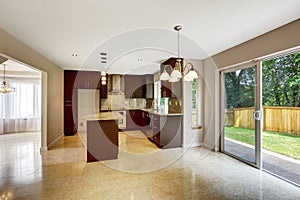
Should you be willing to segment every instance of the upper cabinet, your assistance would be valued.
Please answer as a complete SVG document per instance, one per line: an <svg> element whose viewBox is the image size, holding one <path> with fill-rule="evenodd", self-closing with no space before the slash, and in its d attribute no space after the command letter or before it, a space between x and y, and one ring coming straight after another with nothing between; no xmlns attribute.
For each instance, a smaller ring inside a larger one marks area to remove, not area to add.
<svg viewBox="0 0 300 200"><path fill-rule="evenodd" d="M64 97L65 101L72 101L73 92L74 86L78 71L72 70L65 70L64 73Z"/></svg>
<svg viewBox="0 0 300 200"><path fill-rule="evenodd" d="M146 98L146 80L145 75L125 75L125 98Z"/></svg>
<svg viewBox="0 0 300 200"><path fill-rule="evenodd" d="M180 81L172 83L167 81L161 81L161 97L182 97L182 80L180 80ZM170 58L161 64L161 73L162 73L166 65L170 65L173 69L175 67L176 59L178 58ZM171 74L171 70L168 66L166 69L169 74ZM181 59L181 66L183 66L183 59ZM183 69L180 70L183 71Z"/></svg>
<svg viewBox="0 0 300 200"><path fill-rule="evenodd" d="M125 84L125 98L153 98L154 96L154 77L152 74L148 74L146 75L126 75L124 76Z"/></svg>
<svg viewBox="0 0 300 200"><path fill-rule="evenodd" d="M79 89L100 89L101 81L101 72L87 71L79 71L78 70L76 80L75 78L74 88Z"/></svg>

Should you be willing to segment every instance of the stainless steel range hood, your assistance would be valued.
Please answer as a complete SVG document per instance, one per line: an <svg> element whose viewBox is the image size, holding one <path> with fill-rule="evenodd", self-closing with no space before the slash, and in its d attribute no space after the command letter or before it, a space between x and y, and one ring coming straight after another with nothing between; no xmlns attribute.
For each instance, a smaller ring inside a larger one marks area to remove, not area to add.
<svg viewBox="0 0 300 200"><path fill-rule="evenodd" d="M124 80L123 76L122 76L119 74L112 74L111 77L111 82L110 80L111 86L111 91L110 91L112 95L123 94L124 92Z"/></svg>

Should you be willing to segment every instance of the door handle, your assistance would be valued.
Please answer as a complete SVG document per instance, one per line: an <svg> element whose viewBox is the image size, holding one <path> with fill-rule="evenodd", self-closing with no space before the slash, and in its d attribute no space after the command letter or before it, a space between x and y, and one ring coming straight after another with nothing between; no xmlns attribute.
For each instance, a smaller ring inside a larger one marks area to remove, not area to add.
<svg viewBox="0 0 300 200"><path fill-rule="evenodd" d="M261 120L262 118L262 114L261 110L256 110L258 111L253 112L253 118L256 120Z"/></svg>

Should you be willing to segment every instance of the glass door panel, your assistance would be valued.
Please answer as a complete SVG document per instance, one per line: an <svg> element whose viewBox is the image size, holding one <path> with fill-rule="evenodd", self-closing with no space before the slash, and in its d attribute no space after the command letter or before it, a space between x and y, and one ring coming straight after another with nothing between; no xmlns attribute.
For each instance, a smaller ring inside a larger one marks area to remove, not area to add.
<svg viewBox="0 0 300 200"><path fill-rule="evenodd" d="M259 111L259 102L257 102L257 98L259 91L257 87L258 84L257 77L259 77L257 65L252 66L224 72L222 74L224 87L222 96L224 100L223 105L224 120L223 135L223 151L239 159L256 166L259 166L260 159L258 150L259 138L259 121L262 113Z"/></svg>

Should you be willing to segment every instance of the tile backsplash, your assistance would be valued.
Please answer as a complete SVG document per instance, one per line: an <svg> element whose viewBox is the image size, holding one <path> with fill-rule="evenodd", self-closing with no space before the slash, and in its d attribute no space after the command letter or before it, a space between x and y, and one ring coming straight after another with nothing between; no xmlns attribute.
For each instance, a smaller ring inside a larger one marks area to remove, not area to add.
<svg viewBox="0 0 300 200"><path fill-rule="evenodd" d="M126 109L145 108L153 108L153 99L138 98L134 99L126 99L124 94L108 94L107 99L101 99L101 110L122 110ZM182 111L182 100L179 98L168 98L168 113L181 113Z"/></svg>
<svg viewBox="0 0 300 200"><path fill-rule="evenodd" d="M101 110L120 110L134 108L148 108L149 104L147 99L138 98L136 99L126 99L124 94L115 94L113 95L109 95L108 94L107 99L101 99Z"/></svg>
<svg viewBox="0 0 300 200"><path fill-rule="evenodd" d="M173 98L168 98L168 113L182 113L182 102L181 98L177 98L175 97Z"/></svg>

